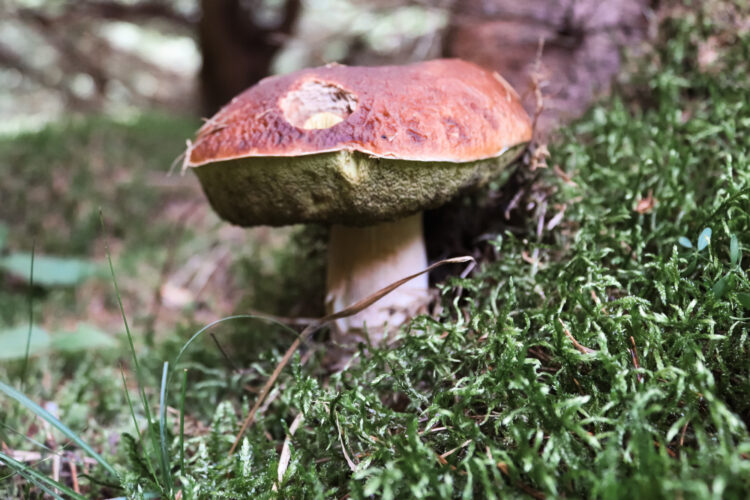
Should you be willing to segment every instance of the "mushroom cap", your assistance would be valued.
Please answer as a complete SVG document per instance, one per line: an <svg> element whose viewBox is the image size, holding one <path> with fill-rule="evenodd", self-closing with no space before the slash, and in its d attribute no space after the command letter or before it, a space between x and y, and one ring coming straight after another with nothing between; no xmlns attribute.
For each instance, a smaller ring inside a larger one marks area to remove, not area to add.
<svg viewBox="0 0 750 500"><path fill-rule="evenodd" d="M359 67L331 65L264 79L235 98L202 126L186 153L185 166L193 168L215 210L227 220L242 225L318 222L364 225L397 218L444 203L464 186L480 183L515 158L532 137L531 122L517 94L501 76L459 59L443 59L403 66Z"/></svg>

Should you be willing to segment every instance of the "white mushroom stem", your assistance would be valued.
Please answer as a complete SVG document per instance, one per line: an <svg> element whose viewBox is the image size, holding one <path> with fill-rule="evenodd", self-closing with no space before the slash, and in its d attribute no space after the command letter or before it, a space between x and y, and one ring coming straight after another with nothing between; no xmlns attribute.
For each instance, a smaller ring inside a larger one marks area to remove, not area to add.
<svg viewBox="0 0 750 500"><path fill-rule="evenodd" d="M332 226L328 254L327 289L326 305L329 313L339 311L390 284L427 267L427 261L422 230L422 213L392 222L365 227ZM406 283L356 315L337 320L333 328L333 340L342 345L349 346L363 339L365 330L374 346L380 343L387 331L392 331L416 314L428 301L428 276L424 274Z"/></svg>

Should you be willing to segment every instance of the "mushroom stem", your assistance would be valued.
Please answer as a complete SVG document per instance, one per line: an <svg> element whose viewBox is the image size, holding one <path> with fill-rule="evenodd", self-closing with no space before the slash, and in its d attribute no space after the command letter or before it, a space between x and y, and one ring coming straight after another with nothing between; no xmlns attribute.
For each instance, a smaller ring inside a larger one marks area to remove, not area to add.
<svg viewBox="0 0 750 500"><path fill-rule="evenodd" d="M329 313L338 311L396 281L426 268L427 261L422 230L422 213L405 218L368 227L353 227L334 225L331 229L328 253L327 288L326 306ZM406 283L359 313L336 321L333 330L333 340L341 345L350 346L367 335L374 346L380 343L388 329L393 330L417 313L428 301L428 276L424 274Z"/></svg>

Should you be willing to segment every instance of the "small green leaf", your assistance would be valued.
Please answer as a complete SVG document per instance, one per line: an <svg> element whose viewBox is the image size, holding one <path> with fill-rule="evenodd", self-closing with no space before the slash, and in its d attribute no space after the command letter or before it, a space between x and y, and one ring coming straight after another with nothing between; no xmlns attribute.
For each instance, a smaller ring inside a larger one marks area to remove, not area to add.
<svg viewBox="0 0 750 500"><path fill-rule="evenodd" d="M0 359L20 359L25 357L27 340L29 333L29 329L28 324L0 330ZM40 354L46 350L50 344L50 338L47 332L43 329L37 326L32 326L29 347L29 355L32 356Z"/></svg>
<svg viewBox="0 0 750 500"><path fill-rule="evenodd" d="M715 284L713 288L713 292L716 297L720 299L724 296L730 287L730 275L726 275L718 280Z"/></svg>
<svg viewBox="0 0 750 500"><path fill-rule="evenodd" d="M740 253L738 240L736 235L732 235L730 242L730 260L733 266L739 264L739 259Z"/></svg>
<svg viewBox="0 0 750 500"><path fill-rule="evenodd" d="M737 300L744 309L746 309L750 310L750 293L737 293L736 296Z"/></svg>
<svg viewBox="0 0 750 500"><path fill-rule="evenodd" d="M684 247L688 248L692 248L693 246L689 239L683 236L678 238L678 243Z"/></svg>
<svg viewBox="0 0 750 500"><path fill-rule="evenodd" d="M704 249L710 244L712 232L712 230L710 227L704 229L701 233L698 239L697 246L698 251L702 251Z"/></svg>
<svg viewBox="0 0 750 500"><path fill-rule="evenodd" d="M697 267L697 258L693 258L689 263L685 270L685 273L689 275L693 273Z"/></svg>
<svg viewBox="0 0 750 500"><path fill-rule="evenodd" d="M104 349L114 347L116 343L111 336L92 325L85 323L80 323L74 331L54 333L51 337L51 345L54 350L67 352L86 351L97 349Z"/></svg>
<svg viewBox="0 0 750 500"><path fill-rule="evenodd" d="M42 286L71 286L79 283L97 274L99 269L93 262L76 258L66 258L36 255L34 259L34 284ZM31 253L13 253L8 256L0 259L0 268L17 277L28 281L31 262Z"/></svg>

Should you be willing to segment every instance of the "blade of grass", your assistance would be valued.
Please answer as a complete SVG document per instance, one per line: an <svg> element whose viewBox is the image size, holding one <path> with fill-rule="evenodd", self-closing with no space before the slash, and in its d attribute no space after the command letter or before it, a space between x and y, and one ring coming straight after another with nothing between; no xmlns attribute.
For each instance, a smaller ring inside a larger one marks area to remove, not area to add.
<svg viewBox="0 0 750 500"><path fill-rule="evenodd" d="M55 493L55 489L77 500L85 500L85 498L67 486L37 471L31 467L23 463L16 460L0 451L0 460L25 478L30 482L34 484L51 496L62 500L62 497Z"/></svg>
<svg viewBox="0 0 750 500"><path fill-rule="evenodd" d="M161 453L161 449L159 440L155 433L151 424L153 420L145 391L142 374L135 349L132 334L128 323L115 274L108 242L107 237L104 240L106 255L118 305L125 328L135 369L137 382L142 405L147 422L147 433L152 442L153 448ZM101 227L105 227L102 210L100 208L99 215ZM168 475L168 471L162 471L162 475Z"/></svg>
<svg viewBox="0 0 750 500"><path fill-rule="evenodd" d="M293 334L296 338L295 342L299 345L300 340L300 334L286 324L272 317L260 314L241 314L221 318L206 325L193 334L183 345L173 362L173 366L177 366L183 355L192 343L196 340L203 334L215 326L221 323L241 319L252 319L264 321L278 326L287 331ZM182 390L180 406L180 465L182 473L184 474L184 404L186 391L187 377L187 370L183 370ZM166 409L168 398L168 387L171 380L171 373L168 373L167 383L162 385L164 392L162 396L163 405Z"/></svg>
<svg viewBox="0 0 750 500"><path fill-rule="evenodd" d="M187 380L187 369L184 369L182 375L180 409L179 439L180 455L180 467L181 473L184 477L184 425L186 388Z"/></svg>
<svg viewBox="0 0 750 500"><path fill-rule="evenodd" d="M137 437L138 435L140 439L141 434L140 427L139 427L127 385L125 376L124 371L121 366L121 375L126 398L131 415L136 431ZM150 455L144 451L147 467L157 485L158 483L158 478L156 472L150 459Z"/></svg>
<svg viewBox="0 0 750 500"><path fill-rule="evenodd" d="M181 358L190 345L203 334L218 324L229 321L241 319L254 319L263 321L274 324L288 331L298 338L300 334L289 326L271 317L259 314L241 314L224 317L214 321L204 326L195 333L185 342L175 358L173 362L173 366L177 366ZM167 387L171 381L171 372L168 376ZM168 390L164 397L164 402L168 401Z"/></svg>
<svg viewBox="0 0 750 500"><path fill-rule="evenodd" d="M163 368L160 395L160 407L159 430L161 457L161 463L164 475L167 482L168 491L170 496L173 489L173 485L166 439L166 402L167 384L169 368L169 363L164 361Z"/></svg>
<svg viewBox="0 0 750 500"><path fill-rule="evenodd" d="M1 381L0 382L0 390L7 395L21 404L54 427L71 440L92 457L110 473L115 477L120 477L115 469L102 457L68 427L44 409L17 390Z"/></svg>
<svg viewBox="0 0 750 500"><path fill-rule="evenodd" d="M4 422L0 422L0 426L9 431L17 435L23 439L23 440L27 441L53 455L56 452L54 450L43 443L26 435L25 433L15 429Z"/></svg>
<svg viewBox="0 0 750 500"><path fill-rule="evenodd" d="M285 324L277 320L267 316L258 314L240 314L221 318L210 323L200 329L184 343L178 354L172 364L176 367L182 356L189 346L199 337L204 333L213 327L221 323L228 321L240 319L253 319L265 321L276 325L292 333L296 338L300 335L299 333Z"/></svg>
<svg viewBox="0 0 750 500"><path fill-rule="evenodd" d="M30 268L28 305L29 327L26 343L21 375L21 392L24 392L26 381L28 363L33 325L33 296L34 276L35 242L32 243Z"/></svg>
<svg viewBox="0 0 750 500"><path fill-rule="evenodd" d="M259 320L274 324L291 333L296 337L299 337L299 333L285 324L269 316L258 314L241 314L224 317L216 320L204 326L195 333L184 343L173 362L173 366L177 366L183 355L191 344L202 335L215 326L221 323L241 319L252 319ZM171 372L168 377L167 387L171 381ZM168 389L165 395L165 401L168 401Z"/></svg>

